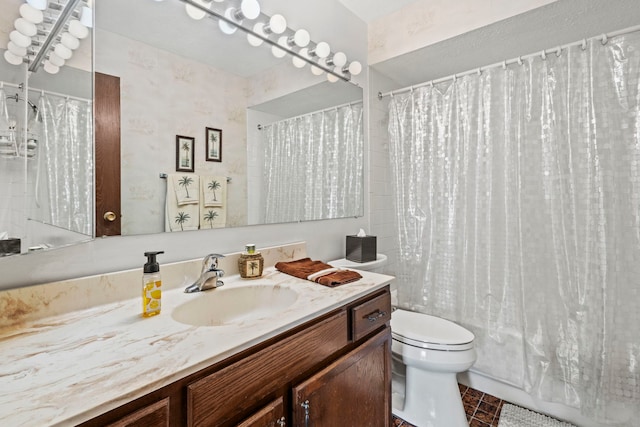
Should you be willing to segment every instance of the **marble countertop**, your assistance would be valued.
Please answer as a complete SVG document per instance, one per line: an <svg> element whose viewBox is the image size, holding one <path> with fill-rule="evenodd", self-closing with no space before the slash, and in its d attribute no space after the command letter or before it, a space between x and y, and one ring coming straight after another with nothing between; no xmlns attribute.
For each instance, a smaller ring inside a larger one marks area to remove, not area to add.
<svg viewBox="0 0 640 427"><path fill-rule="evenodd" d="M204 293L184 294L182 288L162 292L162 314L149 318L141 318L141 298L136 298L54 316L19 325L0 329L0 353L2 357L0 368L0 426L53 426L78 424L155 390L360 297L391 282L393 277L363 271L361 280L334 288L329 288L281 273L270 267L260 279L242 280L237 276L225 277L225 286ZM212 293L245 286L277 286L295 289L298 295L294 303L277 314L267 318L248 320L221 326L192 326L175 321L171 315L179 305Z"/></svg>

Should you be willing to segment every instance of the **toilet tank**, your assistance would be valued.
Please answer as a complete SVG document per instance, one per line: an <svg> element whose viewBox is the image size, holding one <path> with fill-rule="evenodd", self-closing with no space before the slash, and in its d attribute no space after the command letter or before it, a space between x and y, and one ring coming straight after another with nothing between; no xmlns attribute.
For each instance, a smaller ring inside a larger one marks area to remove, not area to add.
<svg viewBox="0 0 640 427"><path fill-rule="evenodd" d="M339 268L346 268L355 269L373 272L378 273L383 273L384 268L387 262L387 256L383 254L378 253L376 259L377 260L361 263L350 261L345 258L343 258L328 262L331 266Z"/></svg>

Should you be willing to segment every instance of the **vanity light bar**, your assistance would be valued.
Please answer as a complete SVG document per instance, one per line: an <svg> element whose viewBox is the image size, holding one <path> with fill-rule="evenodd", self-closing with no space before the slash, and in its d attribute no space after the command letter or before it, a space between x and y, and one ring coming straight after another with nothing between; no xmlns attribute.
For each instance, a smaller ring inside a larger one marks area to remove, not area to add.
<svg viewBox="0 0 640 427"><path fill-rule="evenodd" d="M344 75L325 65L315 61L291 49L287 43L281 44L276 41L272 40L266 36L257 32L252 29L244 27L237 22L219 13L191 0L180 0L180 1L197 9L230 25L234 26L247 34L252 36L280 50L287 52L292 56L309 64L313 67L315 67L338 79L354 84L350 79L351 74ZM341 67L338 71L344 71ZM314 45L317 46L322 42L321 42Z"/></svg>

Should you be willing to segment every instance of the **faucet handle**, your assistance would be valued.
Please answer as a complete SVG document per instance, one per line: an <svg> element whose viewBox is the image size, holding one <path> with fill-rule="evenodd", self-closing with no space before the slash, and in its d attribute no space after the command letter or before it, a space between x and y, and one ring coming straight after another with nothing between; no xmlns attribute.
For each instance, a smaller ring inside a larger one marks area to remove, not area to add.
<svg viewBox="0 0 640 427"><path fill-rule="evenodd" d="M217 270L218 268L218 259L226 257L224 256L225 255L212 253L213 254L210 254L206 255L203 261L203 266L202 270L203 272L213 270Z"/></svg>

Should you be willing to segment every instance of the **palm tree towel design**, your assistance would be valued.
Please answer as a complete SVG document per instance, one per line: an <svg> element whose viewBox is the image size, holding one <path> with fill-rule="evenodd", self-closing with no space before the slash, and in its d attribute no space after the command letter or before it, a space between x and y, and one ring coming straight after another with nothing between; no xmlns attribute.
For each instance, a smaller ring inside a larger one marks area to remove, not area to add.
<svg viewBox="0 0 640 427"><path fill-rule="evenodd" d="M226 177L218 176L202 176L202 185L206 186L203 188L204 202L204 207L222 207L226 198L226 192L227 188Z"/></svg>
<svg viewBox="0 0 640 427"><path fill-rule="evenodd" d="M199 189L200 181L198 175L188 174L174 174L175 178L173 181L178 206L183 206L189 204L199 204Z"/></svg>
<svg viewBox="0 0 640 427"><path fill-rule="evenodd" d="M191 174L177 173L179 174L169 174L167 178L167 184L165 218L165 231L178 231L195 230L199 229L201 221L200 216L200 201L202 196L200 192L200 180L197 175ZM178 202L179 195L183 198L183 203Z"/></svg>

